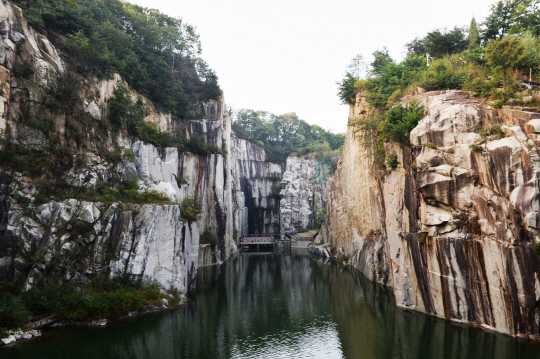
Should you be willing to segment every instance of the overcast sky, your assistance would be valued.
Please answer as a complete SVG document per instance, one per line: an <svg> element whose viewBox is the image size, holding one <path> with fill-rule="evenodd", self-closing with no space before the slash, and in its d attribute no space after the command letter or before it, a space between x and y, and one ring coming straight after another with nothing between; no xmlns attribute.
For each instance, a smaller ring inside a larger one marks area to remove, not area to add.
<svg viewBox="0 0 540 359"><path fill-rule="evenodd" d="M490 6L495 0L325 0L274 0L270 1L254 0L129 0L142 6L156 8L170 16L180 17L186 22L196 27L203 45L203 57L216 72L227 104L235 109L247 108L281 114L288 112L296 112L300 118L335 132L345 132L349 107L339 104L336 81L341 80L352 57L359 53L370 60L372 52L386 45L394 59L402 58L405 43L434 29L457 26L468 26L474 14L479 23L488 14Z"/></svg>

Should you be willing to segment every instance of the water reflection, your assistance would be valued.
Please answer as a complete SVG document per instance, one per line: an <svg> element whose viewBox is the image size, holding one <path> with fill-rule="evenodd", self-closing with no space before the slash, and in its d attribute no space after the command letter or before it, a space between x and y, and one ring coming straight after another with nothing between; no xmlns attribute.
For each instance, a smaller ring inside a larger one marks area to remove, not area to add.
<svg viewBox="0 0 540 359"><path fill-rule="evenodd" d="M115 324L105 328L87 328L52 331L44 338L19 344L16 348L0 350L0 357L6 355L11 358L263 358L439 358L447 359L470 358L540 358L540 346L469 327L455 325L417 313L396 309L391 291L366 280L361 274L334 264L324 264L314 260L303 251L284 255L243 253L219 267L200 268L197 280L198 290L191 302L181 309L168 313Z"/></svg>

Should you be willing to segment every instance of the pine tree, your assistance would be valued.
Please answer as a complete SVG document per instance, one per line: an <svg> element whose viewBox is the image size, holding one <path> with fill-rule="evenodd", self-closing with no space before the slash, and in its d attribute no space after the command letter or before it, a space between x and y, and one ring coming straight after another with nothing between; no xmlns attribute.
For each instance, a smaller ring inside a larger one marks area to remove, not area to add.
<svg viewBox="0 0 540 359"><path fill-rule="evenodd" d="M480 37L479 32L475 18L473 17L469 28L468 39L468 48L471 49L477 48L480 44L479 43L479 39Z"/></svg>
<svg viewBox="0 0 540 359"><path fill-rule="evenodd" d="M502 73L504 84L504 90L506 90L507 78L508 73L513 70L521 64L526 61L529 56L528 54L523 55L523 46L520 46L518 38L514 37L504 37L504 39L492 41L486 48L485 52L488 65L496 72Z"/></svg>

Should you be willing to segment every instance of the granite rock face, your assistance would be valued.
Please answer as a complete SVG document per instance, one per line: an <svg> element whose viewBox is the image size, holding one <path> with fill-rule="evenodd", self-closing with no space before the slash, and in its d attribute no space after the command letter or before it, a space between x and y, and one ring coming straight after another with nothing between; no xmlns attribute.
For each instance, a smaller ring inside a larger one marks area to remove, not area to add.
<svg viewBox="0 0 540 359"><path fill-rule="evenodd" d="M386 152L396 150L399 166L384 176L374 166L369 148L363 146L360 136L349 127L342 156L335 174L327 183L327 202L328 214L321 231L322 250L350 255L349 263L362 271L369 278L391 287L395 293L397 305L456 322L475 324L484 328L515 336L540 338L540 261L530 247L539 240L539 190L538 181L539 161L534 119L516 108L492 109L458 91L424 93L419 97L427 107L427 115L411 133L412 148L387 144ZM369 111L360 95L351 109L350 118L366 116ZM505 134L489 130L497 123ZM469 146L475 143L482 148L481 152L473 151ZM421 146L428 143L434 144L437 149ZM483 127L486 131L475 133L477 126ZM524 134L520 125L529 133Z"/></svg>
<svg viewBox="0 0 540 359"><path fill-rule="evenodd" d="M30 287L39 278L56 272L66 280L88 281L98 273L126 273L153 278L165 289L172 287L184 291L191 287L197 266L219 263L236 251L235 238L248 233L279 233L279 200L275 192L283 170L281 166L266 162L265 150L234 135L223 98L198 104L197 120L173 121L171 115L159 112L150 101L129 88L118 74L104 80L71 73L49 40L29 27L20 9L7 1L1 1L0 9L0 137L8 139L14 148L41 153L45 159L51 157L52 138L67 149L62 160L62 174L39 178L27 178L18 173L0 171L0 279L16 283L20 290ZM128 136L126 131L115 133L106 125L108 104L119 85L125 85L134 99L141 97L144 104L144 120L162 131L181 132L188 140L194 136L213 146L213 154L182 152L175 147L161 148ZM37 186L37 182L46 180L60 183L74 192L101 198L100 187L117 194L127 180L140 194L155 190L169 199L167 205L119 203L114 196L94 203L77 199L57 200L43 199L43 185ZM52 111L48 95L58 82L69 78L79 82L74 102L59 105L70 107L73 117L61 111ZM182 217L179 205L188 197L197 198L202 208L199 220L190 223ZM211 231L219 240L218 245L202 245L199 251L199 232ZM16 66L25 61L30 62L36 71L23 80L17 72Z"/></svg>
<svg viewBox="0 0 540 359"><path fill-rule="evenodd" d="M33 207L9 194L23 182L3 171L2 180L4 189L0 207L2 242L0 257L0 276L16 284L20 290L29 289L38 279L55 274L66 280L74 280L85 283L100 273L109 273L113 276L130 272L134 276L152 278L165 289L175 288L185 293L193 284L197 266L199 242L198 222L187 223L182 220L179 207L175 205L141 205L135 204L88 202L71 199L60 202L50 202Z"/></svg>
<svg viewBox="0 0 540 359"><path fill-rule="evenodd" d="M318 156L312 155L296 157L288 157L281 184L280 219L281 236L290 231L294 233L306 230L313 229L315 217L318 211L326 207L326 181L332 174L334 166L338 159L338 153Z"/></svg>

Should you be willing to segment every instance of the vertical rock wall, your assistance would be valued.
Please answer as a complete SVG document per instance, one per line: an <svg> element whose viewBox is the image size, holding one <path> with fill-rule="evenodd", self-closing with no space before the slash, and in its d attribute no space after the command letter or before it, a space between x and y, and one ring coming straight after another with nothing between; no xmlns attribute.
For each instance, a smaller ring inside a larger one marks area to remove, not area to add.
<svg viewBox="0 0 540 359"><path fill-rule="evenodd" d="M278 186L283 170L281 165L267 162L264 149L245 140L233 136L231 140L232 182L232 191L234 199L235 225L239 237L250 234L267 234L271 235L278 234L280 230L279 217L279 203Z"/></svg>
<svg viewBox="0 0 540 359"><path fill-rule="evenodd" d="M304 231L309 229L313 229L315 217L319 210L326 207L326 184L328 177L332 176L333 165L338 159L339 154L328 154L319 156L313 155L287 158L286 168L281 182L280 221L281 235L290 232L294 233Z"/></svg>
<svg viewBox="0 0 540 359"><path fill-rule="evenodd" d="M387 153L395 149L400 164L386 175L373 165L370 149L362 145L361 137L349 127L343 152L336 173L327 183L327 201L328 215L321 231L324 246L313 250L348 253L350 264L358 268L371 279L387 285L393 289L398 306L413 309L456 322L469 323L510 335L538 338L540 321L540 261L531 249L532 242L539 241L536 203L538 196L538 143L535 138L535 114L521 108L493 109L456 91L425 93L419 98L426 104L427 115L411 133L412 149L388 144ZM351 118L366 116L368 111L360 95L357 102L351 109ZM488 129L496 123L505 131L503 137ZM472 143L481 143L482 148L478 153L469 147ZM482 133L476 130L479 126L487 130Z"/></svg>

